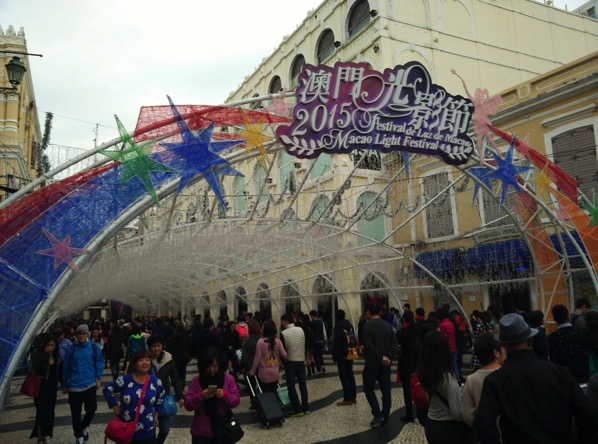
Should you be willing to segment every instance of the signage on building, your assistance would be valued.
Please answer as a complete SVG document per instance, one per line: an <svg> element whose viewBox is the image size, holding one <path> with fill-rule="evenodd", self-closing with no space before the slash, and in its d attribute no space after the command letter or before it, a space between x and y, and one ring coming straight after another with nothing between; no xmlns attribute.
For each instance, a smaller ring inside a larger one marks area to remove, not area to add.
<svg viewBox="0 0 598 444"><path fill-rule="evenodd" d="M508 227L499 227L495 229L482 232L474 235L473 239L476 244L481 244L498 240L502 240L510 238L517 238L521 237L521 231L516 227L510 226L512 227L506 226Z"/></svg>
<svg viewBox="0 0 598 444"><path fill-rule="evenodd" d="M371 149L387 152L398 150L441 157L446 163L457 165L466 163L474 148L474 141L466 134L474 108L472 102L465 97L450 95L444 88L431 82L430 76L424 66L417 62L412 62L379 72L370 68L365 64L338 62L332 67L325 65L305 65L298 77L299 86L296 91L296 104L293 110L293 122L288 126L280 125L275 132L289 154L301 158L314 158L322 154L346 153L358 149Z"/></svg>

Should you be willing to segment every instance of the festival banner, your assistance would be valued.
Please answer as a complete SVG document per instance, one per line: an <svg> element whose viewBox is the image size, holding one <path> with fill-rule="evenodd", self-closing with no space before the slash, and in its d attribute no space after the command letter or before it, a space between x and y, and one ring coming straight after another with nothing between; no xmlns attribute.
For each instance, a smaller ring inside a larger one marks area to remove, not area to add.
<svg viewBox="0 0 598 444"><path fill-rule="evenodd" d="M405 65L387 69L381 73L370 68L366 65L349 62L338 62L333 66L305 64L298 78L299 85L295 93L297 103L293 110L293 122L289 125L280 125L275 132L288 153L299 158L314 158L322 154L347 153L357 149L371 149L388 152L397 150L441 157L446 163L457 165L466 163L474 149L474 142L467 132L474 109L473 103L467 98L451 95L442 87L433 83L425 67L417 62L410 62Z"/></svg>

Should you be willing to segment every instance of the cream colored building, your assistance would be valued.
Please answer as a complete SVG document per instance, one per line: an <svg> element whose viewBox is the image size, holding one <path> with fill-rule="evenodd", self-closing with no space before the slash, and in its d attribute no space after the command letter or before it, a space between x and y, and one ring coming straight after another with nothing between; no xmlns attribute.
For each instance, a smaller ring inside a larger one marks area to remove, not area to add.
<svg viewBox="0 0 598 444"><path fill-rule="evenodd" d="M535 306L539 291L529 271L516 276L477 268L461 270L454 257L486 243L483 235L504 226L502 234L493 234L489 239L515 241L520 234L510 216L500 212L497 198L481 192L472 205L474 183L466 174L433 157L411 156L409 176L399 153L388 155L365 151L349 155L321 156L316 160L299 160L273 147L269 156L273 166L266 172L255 159L236 161L233 166L246 176L223 179L223 193L228 204L226 214L219 207L211 192L200 184L188 189L174 201L171 197L147 215L150 234L170 230L200 230L197 240L206 244L201 258L189 257L189 261L198 261L197 273L189 271L201 284L189 288L180 300L167 299L151 307L162 313L238 314L244 311L270 311L275 320L283 311L321 309L330 322L335 307L344 308L355 321L372 298L377 298L390 306L399 307L405 302L431 310L441 303L460 304L466 312L495 303L511 311L523 301L528 309ZM486 0L412 1L407 9L402 1L327 1L312 11L228 98L229 103L280 92L281 88L294 89L303 64L333 64L337 61L363 62L378 70L416 60L425 66L435 82L454 94L465 94L460 79L450 72L454 67L472 91L480 86L495 94L564 66L598 49L598 22L529 0L497 1ZM438 269L421 270L426 264L441 265ZM512 105L512 96L505 92L505 105ZM248 107L268 106L268 99ZM500 292L514 294L503 301ZM505 283L518 284L506 292ZM271 127L263 130L272 136Z"/></svg>
<svg viewBox="0 0 598 444"><path fill-rule="evenodd" d="M0 93L0 184L2 188L0 192L0 200L4 199L13 192L21 188L32 180L36 178L35 158L37 146L41 143L42 136L38 116L30 68L27 55L19 54L28 52L22 27L17 33L11 25L5 31L0 27L0 87L10 88L6 71L4 67L15 55L24 63L27 70L15 94Z"/></svg>

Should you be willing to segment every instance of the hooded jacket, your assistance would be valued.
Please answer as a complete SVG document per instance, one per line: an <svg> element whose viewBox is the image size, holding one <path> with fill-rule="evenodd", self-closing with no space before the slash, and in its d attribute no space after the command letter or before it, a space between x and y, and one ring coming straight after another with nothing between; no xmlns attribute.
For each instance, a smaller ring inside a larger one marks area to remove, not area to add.
<svg viewBox="0 0 598 444"><path fill-rule="evenodd" d="M181 386L180 381L172 355L168 351L163 351L158 359L152 359L152 364L157 376L161 381L166 394L171 392L171 381L173 387L176 400L180 400L185 398L181 390Z"/></svg>
<svg viewBox="0 0 598 444"><path fill-rule="evenodd" d="M102 378L104 366L104 360L100 351L96 344L92 343L90 339L85 342L74 341L71 346L67 348L63 365L62 380L62 386L68 388L72 391L83 391L96 385L96 380ZM96 348L95 353L93 348Z"/></svg>

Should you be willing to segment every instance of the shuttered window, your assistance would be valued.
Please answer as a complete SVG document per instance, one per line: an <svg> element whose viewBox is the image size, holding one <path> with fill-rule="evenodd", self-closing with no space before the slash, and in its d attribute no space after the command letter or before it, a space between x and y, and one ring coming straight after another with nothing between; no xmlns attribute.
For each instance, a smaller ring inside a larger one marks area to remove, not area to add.
<svg viewBox="0 0 598 444"><path fill-rule="evenodd" d="M561 134L552 138L552 144L555 163L577 180L578 187L586 196L591 197L593 188L595 188L598 181L598 163L594 132L594 128L591 124Z"/></svg>

